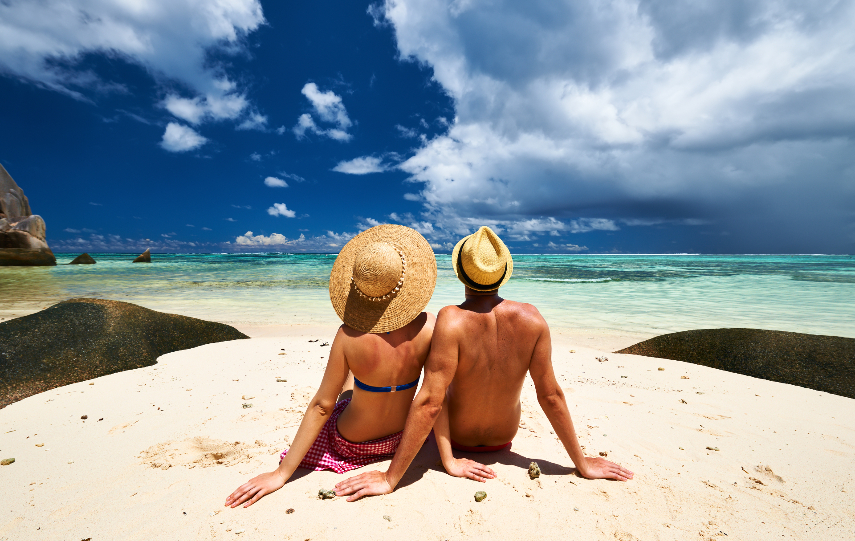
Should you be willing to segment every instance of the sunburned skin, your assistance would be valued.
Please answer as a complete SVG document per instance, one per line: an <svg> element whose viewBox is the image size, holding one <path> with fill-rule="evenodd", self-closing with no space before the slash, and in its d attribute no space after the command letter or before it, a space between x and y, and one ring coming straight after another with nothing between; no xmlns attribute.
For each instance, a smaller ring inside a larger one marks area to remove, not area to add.
<svg viewBox="0 0 855 541"><path fill-rule="evenodd" d="M337 402L352 392L351 401L337 419L337 429L343 438L355 443L377 439L403 430L411 402L416 391L415 387L403 391L374 393L353 387L352 375L369 386L381 387L406 384L418 378L431 347L431 339L436 319L432 314L423 312L406 326L388 333L376 334L362 333L345 325L341 326L331 347L328 362L320 387L310 403L288 453L273 472L261 474L240 486L226 500L225 505L233 508L243 504L247 508L264 496L281 488L293 474L331 415Z"/></svg>

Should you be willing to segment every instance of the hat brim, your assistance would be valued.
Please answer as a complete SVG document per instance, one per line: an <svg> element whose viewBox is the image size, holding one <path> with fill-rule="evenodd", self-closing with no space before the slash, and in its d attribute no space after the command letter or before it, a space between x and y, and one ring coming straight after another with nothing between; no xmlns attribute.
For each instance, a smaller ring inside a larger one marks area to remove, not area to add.
<svg viewBox="0 0 855 541"><path fill-rule="evenodd" d="M471 289L478 291L491 291L496 290L503 286L510 279L513 272L513 260L509 250L503 242L499 239L501 252L505 255L507 268L505 273L502 279L498 285L491 287L486 287L476 283L471 280L467 280L465 276L462 276L462 269L459 268L459 259L460 251L464 243L475 234L464 237L458 242L452 251L451 258L452 267L457 278L462 283Z"/></svg>
<svg viewBox="0 0 855 541"><path fill-rule="evenodd" d="M366 230L349 241L341 250L334 264L330 277L329 290L331 303L340 319L348 326L362 332L371 333L388 332L403 327L412 321L424 310L431 298L436 284L437 268L434 252L425 238L413 229L401 225L383 224ZM386 242L394 245L405 254L407 265L405 278L398 294L388 300L376 302L360 296L352 286L351 280L355 258L363 247L373 242Z"/></svg>

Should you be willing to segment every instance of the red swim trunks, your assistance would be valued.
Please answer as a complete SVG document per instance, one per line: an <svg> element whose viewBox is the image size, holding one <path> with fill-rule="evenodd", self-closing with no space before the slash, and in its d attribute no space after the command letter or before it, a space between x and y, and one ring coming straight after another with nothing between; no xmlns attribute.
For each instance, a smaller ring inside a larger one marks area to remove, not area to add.
<svg viewBox="0 0 855 541"><path fill-rule="evenodd" d="M336 426L337 419L349 403L350 398L337 403L332 413L313 444L298 466L317 471L329 469L341 474L372 463L392 458L400 443L403 432L399 432L377 439L359 443L353 443L343 438L339 433ZM280 456L280 462L288 454L286 449Z"/></svg>
<svg viewBox="0 0 855 541"><path fill-rule="evenodd" d="M512 442L504 444L492 446L473 446L475 447L465 446L460 444L451 439L450 442L453 449L466 452L480 453L493 452L511 448Z"/></svg>

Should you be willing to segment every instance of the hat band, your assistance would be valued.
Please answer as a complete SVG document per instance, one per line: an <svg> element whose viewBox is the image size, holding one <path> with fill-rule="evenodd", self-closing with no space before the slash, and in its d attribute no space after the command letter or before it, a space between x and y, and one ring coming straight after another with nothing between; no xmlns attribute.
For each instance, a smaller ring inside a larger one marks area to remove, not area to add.
<svg viewBox="0 0 855 541"><path fill-rule="evenodd" d="M406 272L406 257L398 247L393 245L393 246L401 258L402 262L402 267L401 276L396 285L391 291L382 296L374 297L366 294L359 289L352 275L351 277L351 283L352 287L360 297L373 302L381 302L397 296L397 295L403 286Z"/></svg>
<svg viewBox="0 0 855 541"><path fill-rule="evenodd" d="M471 279L466 273L462 265L460 257L458 255L457 265L459 274L463 279L465 283L473 289L481 289L488 290L497 289L501 284L507 272L507 261L506 263L504 272L497 282L487 285L478 283ZM461 247L460 251L461 251L469 239L466 239Z"/></svg>

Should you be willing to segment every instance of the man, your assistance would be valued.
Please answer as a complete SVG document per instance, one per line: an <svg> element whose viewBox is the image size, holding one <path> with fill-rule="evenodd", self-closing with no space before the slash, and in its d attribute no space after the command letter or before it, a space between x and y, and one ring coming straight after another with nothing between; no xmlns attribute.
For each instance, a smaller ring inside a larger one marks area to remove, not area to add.
<svg viewBox="0 0 855 541"><path fill-rule="evenodd" d="M521 413L520 396L526 374L531 373L539 403L580 474L589 479L604 478L625 481L633 478L633 472L602 458L585 457L580 447L563 393L556 380L551 361L551 341L548 325L534 306L500 298L497 291L511 276L514 267L511 255L501 239L488 227L481 227L477 232L461 240L452 252L452 264L459 280L465 284L466 300L460 306L446 306L438 314L429 356L426 362L424 383L410 408L401 443L387 472L371 471L336 484L336 493L353 501L365 496L392 492L436 423L435 433L444 465L450 474L482 481L496 476L491 469L474 461L453 459L451 447L469 451L490 451L508 447L518 429Z"/></svg>

